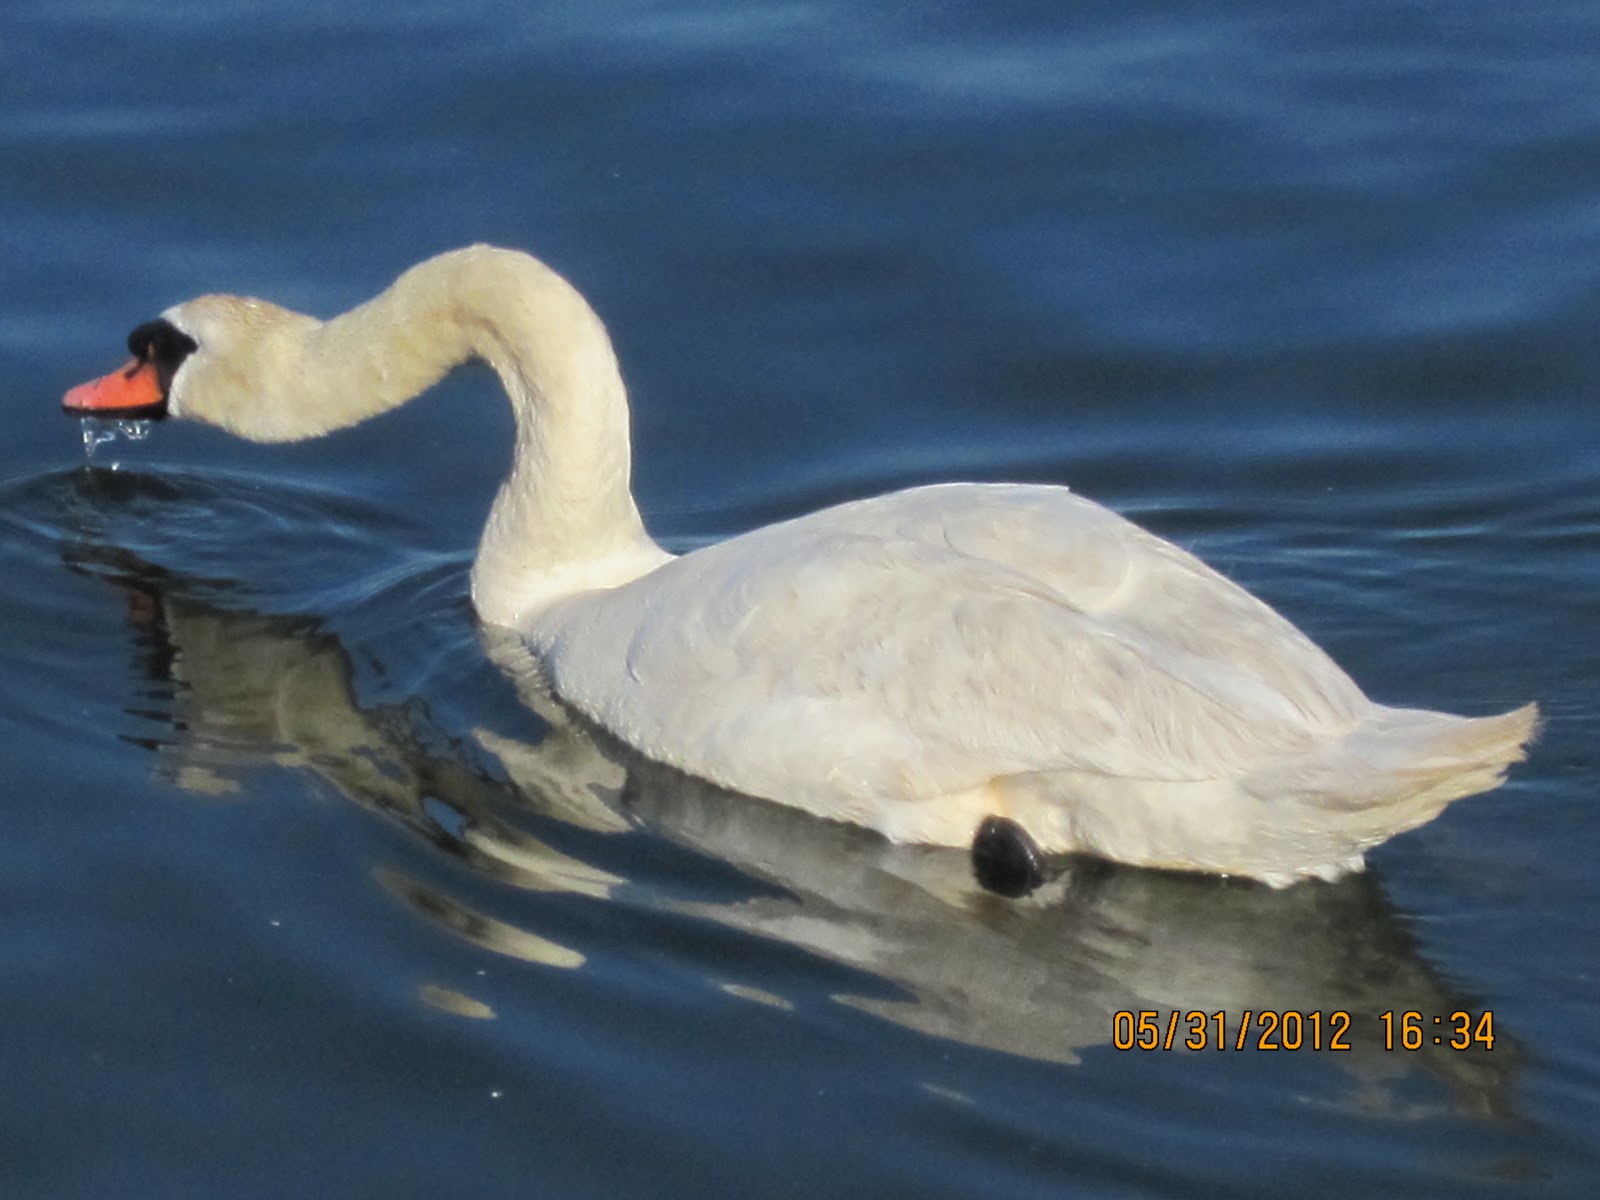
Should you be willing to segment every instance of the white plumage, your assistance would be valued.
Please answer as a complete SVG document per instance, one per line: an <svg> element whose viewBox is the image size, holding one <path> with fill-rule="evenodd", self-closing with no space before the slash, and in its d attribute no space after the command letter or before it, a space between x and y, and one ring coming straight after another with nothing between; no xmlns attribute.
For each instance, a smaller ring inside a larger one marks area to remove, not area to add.
<svg viewBox="0 0 1600 1200"><path fill-rule="evenodd" d="M1276 881L1351 869L1368 846L1434 816L1450 799L1496 780L1532 713L1482 721L1374 706L1332 660L1277 613L1185 552L1061 487L948 484L858 501L757 530L667 563L627 585L559 600L526 622L525 633L561 695L644 753L739 791L781 799L829 817L868 825L897 840L966 845L985 815L1009 815L1048 849L1086 851L1130 862L1241 873Z"/></svg>
<svg viewBox="0 0 1600 1200"><path fill-rule="evenodd" d="M840 505L673 558L647 537L630 494L626 399L608 337L581 296L529 256L479 246L421 263L376 300L326 324L258 302L211 296L168 311L165 319L197 345L170 368L169 410L264 441L315 435L405 401L465 357L483 357L498 371L518 416L517 458L486 526L473 574L473 599L484 619L520 630L560 697L646 754L733 789L871 827L894 839L966 846L987 815L1011 817L1048 850L1088 852L1133 863L1244 874L1277 884L1359 868L1366 848L1429 819L1453 799L1496 785L1533 731L1536 709L1477 719L1374 705L1321 649L1268 607L1185 552L1059 486L943 484ZM69 408L113 407L77 388Z"/></svg>

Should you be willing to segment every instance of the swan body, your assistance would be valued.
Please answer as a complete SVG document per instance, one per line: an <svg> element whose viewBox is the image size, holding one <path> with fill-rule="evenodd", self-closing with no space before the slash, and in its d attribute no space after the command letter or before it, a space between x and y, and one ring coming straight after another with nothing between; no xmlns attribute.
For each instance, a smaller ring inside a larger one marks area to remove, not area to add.
<svg viewBox="0 0 1600 1200"><path fill-rule="evenodd" d="M248 298L208 296L177 306L131 334L132 364L66 395L68 412L137 411L203 420L259 442L314 437L398 406L467 358L484 358L500 377L518 418L513 466L494 501L472 570L472 598L482 619L518 632L563 700L649 756L729 788L877 829L892 839L965 846L988 817L1009 818L1046 850L1087 852L1136 864L1246 875L1277 885L1359 869L1367 848L1432 818L1451 800L1496 786L1534 732L1536 707L1479 719L1374 704L1328 656L1273 610L1184 551L1060 486L942 484L841 504L674 558L649 538L631 494L627 400L611 344L595 312L559 275L526 254L477 246L419 263L377 298L327 323Z"/></svg>

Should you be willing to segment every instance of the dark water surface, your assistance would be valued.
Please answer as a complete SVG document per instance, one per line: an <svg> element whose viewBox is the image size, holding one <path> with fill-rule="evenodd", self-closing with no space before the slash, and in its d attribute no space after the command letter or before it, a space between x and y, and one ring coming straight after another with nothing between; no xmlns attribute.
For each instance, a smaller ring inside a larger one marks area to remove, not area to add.
<svg viewBox="0 0 1600 1200"><path fill-rule="evenodd" d="M1600 8L1551 0L1284 5L691 3L158 3L16 0L0 40L0 406L0 796L0 1194L19 1197L1591 1195L1600 1175L1596 718L1600 672ZM1285 890L1077 863L1042 895L1016 904L974 890L962 854L911 849L691 784L632 758L503 680L464 597L472 543L509 453L510 418L485 371L466 371L407 409L316 443L267 449L175 424L84 461L60 391L116 363L127 328L194 293L241 290L326 315L360 301L424 255L479 239L531 249L575 280L609 322L634 394L638 497L653 531L680 550L844 497L935 479L1063 481L1191 547L1295 618L1378 699L1482 714L1538 698L1546 732L1510 785L1376 851L1366 876ZM1349 1011L1351 1051L1118 1051L1115 1012ZM1493 1048L1384 1050L1380 1013L1493 1013Z"/></svg>

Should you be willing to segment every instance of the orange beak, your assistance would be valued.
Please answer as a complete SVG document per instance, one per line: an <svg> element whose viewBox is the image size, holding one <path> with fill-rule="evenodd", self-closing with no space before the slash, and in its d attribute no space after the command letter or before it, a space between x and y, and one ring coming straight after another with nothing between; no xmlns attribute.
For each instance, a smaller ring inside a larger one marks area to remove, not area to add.
<svg viewBox="0 0 1600 1200"><path fill-rule="evenodd" d="M118 370L99 379L82 384L68 391L62 399L63 408L70 416L105 416L127 418L160 416L164 413L166 401L155 363L134 359Z"/></svg>

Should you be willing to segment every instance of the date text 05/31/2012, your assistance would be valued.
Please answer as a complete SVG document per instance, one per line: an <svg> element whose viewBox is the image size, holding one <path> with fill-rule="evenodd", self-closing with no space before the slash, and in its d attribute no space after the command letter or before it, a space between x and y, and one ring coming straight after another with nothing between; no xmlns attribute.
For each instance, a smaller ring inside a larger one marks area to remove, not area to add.
<svg viewBox="0 0 1600 1200"><path fill-rule="evenodd" d="M1352 1051L1352 1015L1347 1011L1249 1010L1203 1012L1174 1010L1118 1010L1112 1017L1112 1046L1118 1050L1171 1050ZM1493 1011L1475 1013L1462 1010L1432 1016L1413 1010L1390 1010L1378 1014L1379 1042L1385 1051L1418 1051L1429 1045L1458 1051L1494 1049Z"/></svg>

